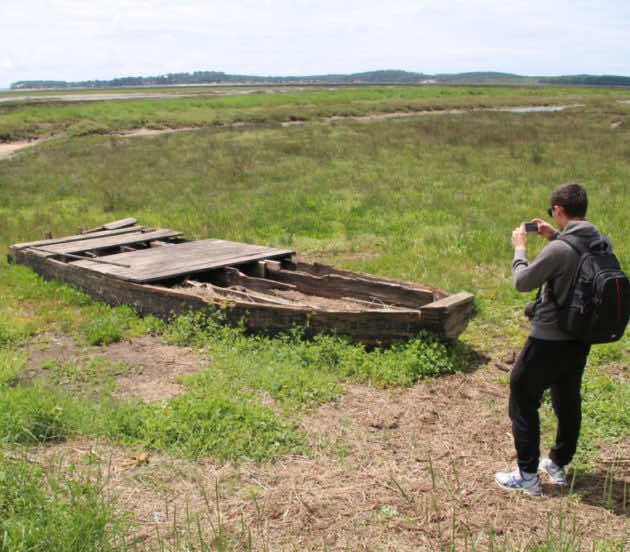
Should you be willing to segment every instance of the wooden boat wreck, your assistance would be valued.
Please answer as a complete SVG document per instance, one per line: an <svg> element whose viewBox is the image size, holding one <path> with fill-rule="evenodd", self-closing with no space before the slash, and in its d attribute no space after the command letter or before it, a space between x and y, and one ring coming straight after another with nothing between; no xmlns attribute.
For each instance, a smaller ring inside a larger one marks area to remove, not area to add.
<svg viewBox="0 0 630 552"><path fill-rule="evenodd" d="M271 248L216 239L189 241L184 239L181 232L137 225L135 218L108 223L99 228L60 238L15 244L10 247L8 261L28 266L44 277L67 283L110 305L131 305L142 315L151 314L165 319L191 310L206 311L223 305L228 322L235 324L243 321L248 330L275 333L299 325L308 325L308 332L332 332L348 335L365 344L387 344L396 339L414 337L420 330L428 329L446 338L454 338L464 331L472 314L473 295L466 292L449 294L434 287L335 268L324 264L299 262L292 250Z"/></svg>

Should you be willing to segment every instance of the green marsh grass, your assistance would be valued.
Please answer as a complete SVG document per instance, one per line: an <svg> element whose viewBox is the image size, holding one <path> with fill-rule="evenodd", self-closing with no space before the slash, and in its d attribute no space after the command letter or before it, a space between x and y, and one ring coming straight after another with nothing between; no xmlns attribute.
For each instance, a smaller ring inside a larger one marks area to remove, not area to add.
<svg viewBox="0 0 630 552"><path fill-rule="evenodd" d="M257 121L250 127L215 127L145 138L91 135L49 141L0 164L0 250L12 243L42 238L47 230L59 235L134 215L144 224L184 230L190 239L213 237L293 248L305 257L353 269L431 284L450 291L474 291L476 317L458 342L445 344L428 337L370 353L334 335L304 342L298 329L277 340L251 335L185 315L168 325L152 319L139 320L128 308L106 308L71 288L42 280L29 270L0 261L0 438L5 448L83 436L104 436L114 442L195 458L271 460L289 452L308 453L308 436L296 425L301 415L341 395L345 382L364 382L383 387L400 387L465 368L471 351L495 356L519 347L528 331L521 309L528 298L515 292L510 284L511 230L522 221L545 213L552 186L571 179L586 185L591 201L589 216L612 239L623 267L630 271L630 245L626 233L630 178L630 129L626 124L612 130L610 121L630 116L630 105L615 102L628 91L569 89L522 90L456 89L443 93L436 89L366 89L267 96L117 102L112 104L54 104L11 106L0 114L3 137L39 135L44 131L84 134L71 125L82 125L89 133L140 126L206 126L214 121ZM24 346L48 331L69 334L82 346L99 345L145 333L160 334L165 341L197 348L205 369L183 380L186 392L162 405L115 399L106 384L98 397L66 393L60 378L98 385L92 377L97 367L81 360L26 380ZM595 347L585 380L585 419L578 464L593 473L599 444L627 440L627 376L611 374L611 365L627 366L630 355L629 336L614 345ZM523 114L480 112L383 120L315 122L283 128L273 122L289 118L310 119L333 114L559 102L585 104L562 112ZM565 524L527 550L565 550L576 533ZM470 537L494 550L514 550L510 543L496 535L491 546L489 533ZM434 487L446 484L455 496L459 481L455 472L444 479L435 475ZM542 240L531 238L530 257L543 247ZM596 550L622 550L614 543L597 543ZM602 502L611 494L609 482L602 489ZM441 505L428 500L426 513Z"/></svg>
<svg viewBox="0 0 630 552"><path fill-rule="evenodd" d="M324 88L301 91L286 91L269 94L255 93L217 96L212 92L191 97L178 97L173 93L170 98L150 99L129 98L112 101L65 102L61 100L7 102L0 105L0 141L5 141L62 134L78 136L144 127L156 128L218 125L240 122L257 123L308 120L333 116L354 116L372 113L463 108L467 109L494 106L546 105L560 101L564 104L576 103L593 97L608 99L615 96L629 97L625 90L534 87L530 88L417 86L369 87L339 87L333 90Z"/></svg>

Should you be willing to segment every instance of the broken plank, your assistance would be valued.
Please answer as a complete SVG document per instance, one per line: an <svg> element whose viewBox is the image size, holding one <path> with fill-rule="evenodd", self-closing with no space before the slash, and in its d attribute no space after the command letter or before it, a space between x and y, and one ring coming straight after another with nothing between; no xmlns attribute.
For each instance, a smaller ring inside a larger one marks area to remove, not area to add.
<svg viewBox="0 0 630 552"><path fill-rule="evenodd" d="M254 304L259 304L280 305L288 307L307 308L313 308L313 306L283 298L269 296L263 293L257 292L243 288L242 290L231 288L223 288L207 283L200 284L192 281L186 281L194 288L200 290L202 295L209 295L215 298L230 300L236 300L243 301Z"/></svg>
<svg viewBox="0 0 630 552"><path fill-rule="evenodd" d="M103 225L99 227L93 229L87 230L83 233L93 233L102 230L113 230L122 228L134 225L138 220L134 218L126 218L119 220L110 222Z"/></svg>
<svg viewBox="0 0 630 552"><path fill-rule="evenodd" d="M294 285L267 279L247 276L237 269L232 267L225 267L223 270L226 284L231 285L240 285L256 291L264 292L281 289L288 290L293 290L297 289Z"/></svg>
<svg viewBox="0 0 630 552"><path fill-rule="evenodd" d="M80 241L134 232L142 231L145 228L142 226L134 226L134 227L98 232L88 235L84 233L80 234L57 238L15 244L11 246L11 250L18 250L27 248L54 245L64 243Z"/></svg>
<svg viewBox="0 0 630 552"><path fill-rule="evenodd" d="M87 251L93 251L140 243L157 239L180 236L183 233L167 229L145 229L138 232L119 234L111 236L90 238L85 240L62 243L46 246L46 251L53 254L75 254Z"/></svg>

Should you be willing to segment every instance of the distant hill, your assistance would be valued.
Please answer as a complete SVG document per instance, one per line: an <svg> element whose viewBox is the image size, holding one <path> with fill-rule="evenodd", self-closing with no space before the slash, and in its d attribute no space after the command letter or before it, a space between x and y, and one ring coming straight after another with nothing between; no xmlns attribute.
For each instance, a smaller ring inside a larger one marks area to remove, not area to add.
<svg viewBox="0 0 630 552"><path fill-rule="evenodd" d="M38 89L107 88L145 86L161 86L207 84L227 85L232 84L248 84L252 85L277 84L451 84L474 85L531 85L540 84L547 85L630 86L630 77L609 75L583 75L548 77L532 77L500 72L471 72L452 74L438 74L434 75L400 70L380 70L360 73L304 76L267 76L235 75L214 71L198 71L191 73L170 73L166 75L143 77L125 77L108 80L93 80L73 82L46 80L19 81L12 84L10 89Z"/></svg>

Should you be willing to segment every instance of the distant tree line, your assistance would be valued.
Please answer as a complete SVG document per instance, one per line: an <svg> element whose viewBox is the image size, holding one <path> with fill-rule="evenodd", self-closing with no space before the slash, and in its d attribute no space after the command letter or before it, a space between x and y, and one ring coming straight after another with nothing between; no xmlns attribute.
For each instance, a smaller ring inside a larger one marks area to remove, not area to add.
<svg viewBox="0 0 630 552"><path fill-rule="evenodd" d="M595 76L593 75L576 75L572 76L564 76L544 78L540 78L539 81L544 84L561 85L577 85L600 86L630 86L630 77L610 75Z"/></svg>
<svg viewBox="0 0 630 552"><path fill-rule="evenodd" d="M38 89L103 88L208 84L388 84L491 84L520 85L543 84L551 85L630 86L630 77L605 75L601 76L585 75L550 77L527 77L509 73L489 72L478 72L430 75L421 73L398 70L380 70L376 71L348 74L336 74L305 76L285 76L281 77L237 75L214 71L197 71L190 73L170 73L165 75L145 77L133 76L104 80L93 80L74 82L47 80L34 80L14 82L10 89Z"/></svg>
<svg viewBox="0 0 630 552"><path fill-rule="evenodd" d="M285 76L281 77L240 75L227 74L223 72L211 71L196 71L192 73L170 73L165 75L146 77L126 77L109 80L93 80L73 82L45 80L33 80L16 82L11 85L11 89L30 89L53 88L59 89L72 88L105 88L147 86L162 86L204 84L296 84L305 83L310 84L349 83L419 83L429 78L426 74L397 70L383 70L345 75L338 74L305 76Z"/></svg>

